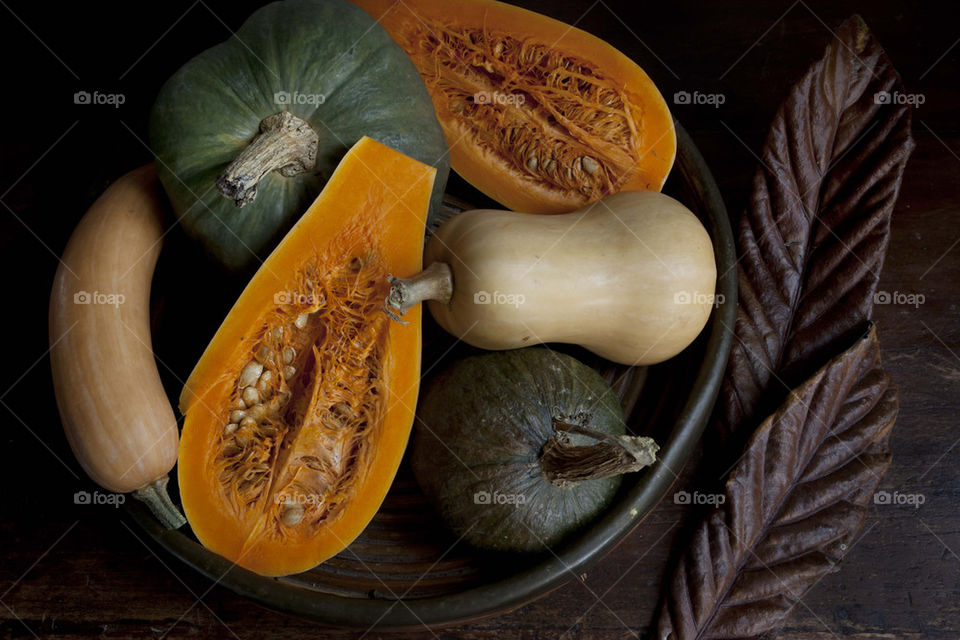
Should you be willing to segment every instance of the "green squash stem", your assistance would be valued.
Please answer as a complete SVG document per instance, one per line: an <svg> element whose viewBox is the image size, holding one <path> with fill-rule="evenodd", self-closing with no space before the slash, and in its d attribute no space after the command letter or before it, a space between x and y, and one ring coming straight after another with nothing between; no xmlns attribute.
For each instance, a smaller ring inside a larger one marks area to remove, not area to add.
<svg viewBox="0 0 960 640"><path fill-rule="evenodd" d="M242 207L255 199L259 182L271 171L276 171L287 178L315 169L319 136L307 122L287 111L283 111L264 118L260 123L259 132L250 143L219 176L216 181L216 187L223 196L233 200L237 207Z"/></svg>
<svg viewBox="0 0 960 640"><path fill-rule="evenodd" d="M563 488L570 487L585 480L604 478L637 471L653 463L659 448L651 438L642 436L616 435L596 431L587 427L555 418L553 422L558 435L545 444L541 453L540 462L543 473L553 485ZM595 445L573 445L567 434L581 434L597 440Z"/></svg>
<svg viewBox="0 0 960 640"><path fill-rule="evenodd" d="M387 277L390 287L385 303L384 308L390 318L402 324L407 324L400 318L412 307L421 302L428 300L436 300L445 303L449 303L453 293L452 271L447 263L437 262L430 265L419 273L409 278L397 278L391 275Z"/></svg>
<svg viewBox="0 0 960 640"><path fill-rule="evenodd" d="M167 491L169 477L165 475L133 492L133 496L144 503L165 528L172 530L178 528L187 522L185 518L170 498Z"/></svg>

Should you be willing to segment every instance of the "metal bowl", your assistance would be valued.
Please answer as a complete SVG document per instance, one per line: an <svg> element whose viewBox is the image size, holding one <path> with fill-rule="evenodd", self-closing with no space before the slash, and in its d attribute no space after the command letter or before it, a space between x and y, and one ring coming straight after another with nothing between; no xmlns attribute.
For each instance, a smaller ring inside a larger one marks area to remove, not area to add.
<svg viewBox="0 0 960 640"><path fill-rule="evenodd" d="M632 432L652 435L662 445L658 462L646 471L626 476L614 501L602 517L557 549L530 557L484 553L455 541L421 494L405 461L383 506L360 537L334 558L305 573L277 579L263 577L236 566L201 546L186 526L177 531L166 531L138 502L128 501L129 513L160 546L216 582L264 606L336 626L388 629L447 626L507 612L542 596L587 570L633 531L669 489L689 457L711 414L729 354L736 314L737 274L733 236L725 207L710 170L685 130L677 123L678 153L666 192L680 200L701 217L712 236L717 263L717 304L707 328L693 345L668 362L650 367L626 367L613 365L577 348L562 348L599 369L619 394ZM425 322L424 370L427 375L444 361L462 355L464 347L451 348L450 338L431 322Z"/></svg>

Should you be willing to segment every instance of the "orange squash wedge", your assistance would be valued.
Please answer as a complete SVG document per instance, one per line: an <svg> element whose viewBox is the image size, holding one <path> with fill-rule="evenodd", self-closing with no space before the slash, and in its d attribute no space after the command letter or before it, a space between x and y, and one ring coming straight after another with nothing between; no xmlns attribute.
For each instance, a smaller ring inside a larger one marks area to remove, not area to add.
<svg viewBox="0 0 960 640"><path fill-rule="evenodd" d="M406 324L392 322L383 309L388 274L414 274L420 269L426 216L436 170L365 137L347 153L319 197L254 275L215 335L185 385L179 403L185 418L179 456L179 481L184 510L196 536L207 548L261 575L276 576L305 571L344 549L366 526L384 499L403 455L413 420L418 391L420 358L420 308L410 310L404 317Z"/></svg>
<svg viewBox="0 0 960 640"><path fill-rule="evenodd" d="M425 80L449 146L452 168L474 186L510 209L533 213L569 212L611 193L627 190L660 190L674 162L677 141L672 118L663 97L646 73L624 54L597 37L551 18L514 6L490 0L352 0L378 21L409 55Z"/></svg>

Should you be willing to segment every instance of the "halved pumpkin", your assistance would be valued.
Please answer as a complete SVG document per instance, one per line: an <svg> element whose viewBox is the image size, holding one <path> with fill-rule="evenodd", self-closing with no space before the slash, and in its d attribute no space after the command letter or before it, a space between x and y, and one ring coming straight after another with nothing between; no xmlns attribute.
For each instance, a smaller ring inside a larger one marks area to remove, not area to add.
<svg viewBox="0 0 960 640"><path fill-rule="evenodd" d="M384 499L402 457L412 425L418 390L420 358L420 308L412 309L403 317L407 324L392 322L383 309L388 274L412 275L420 269L426 216L436 170L368 138L362 138L346 155L318 198L255 274L210 343L185 385L179 403L185 418L179 457L180 490L185 513L198 539L209 549L259 574L277 576L307 570L345 548L364 529Z"/></svg>
<svg viewBox="0 0 960 640"><path fill-rule="evenodd" d="M606 42L574 27L527 10L491 0L352 0L378 21L413 60L427 86L450 149L451 166L472 185L512 210L534 213L569 212L609 194L625 190L661 190L675 158L676 138L671 113L656 86L638 65Z"/></svg>

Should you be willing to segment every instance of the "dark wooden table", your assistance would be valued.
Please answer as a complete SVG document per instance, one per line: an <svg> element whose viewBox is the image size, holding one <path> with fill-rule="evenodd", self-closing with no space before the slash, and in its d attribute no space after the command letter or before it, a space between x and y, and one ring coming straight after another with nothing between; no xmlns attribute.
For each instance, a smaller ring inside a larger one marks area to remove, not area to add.
<svg viewBox="0 0 960 640"><path fill-rule="evenodd" d="M0 41L5 50L3 125L0 129L0 240L5 366L0 369L3 460L0 470L0 636L65 638L190 637L289 638L362 637L363 633L322 631L314 624L264 610L203 579L168 555L155 555L110 507L74 506L73 492L91 487L69 453L54 405L46 348L46 305L56 261L74 224L111 178L151 159L144 145L146 115L160 82L195 52L229 36L254 5L200 0L195 3L71 3L68 7L19 2L0 6ZM634 0L560 0L540 6L540 10L599 35L641 62L671 102L675 91L723 94L723 105L677 105L673 107L712 167L732 215L742 210L766 127L789 86L818 54L841 19L858 11L877 34L904 78L907 89L926 98L914 114L915 154L907 167L880 290L923 295L922 305L888 304L875 308L887 366L901 389L901 411L893 438L894 463L881 488L924 497L922 506L873 505L864 531L839 572L823 580L799 605L782 638L957 638L960 634L960 429L960 333L957 325L960 290L960 130L957 73L960 50L952 3L845 0L638 3ZM630 538L584 577L509 615L437 633L441 638L623 638L646 633L656 610L660 584L691 516L687 509L665 499ZM118 109L73 105L72 94L80 90L124 93L127 102ZM697 474L697 458L689 464L677 488L696 488L717 480ZM433 637L425 630L409 637Z"/></svg>

